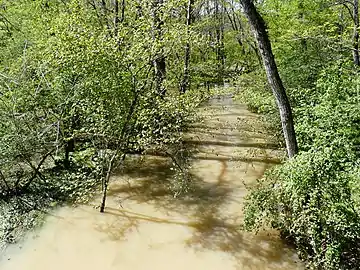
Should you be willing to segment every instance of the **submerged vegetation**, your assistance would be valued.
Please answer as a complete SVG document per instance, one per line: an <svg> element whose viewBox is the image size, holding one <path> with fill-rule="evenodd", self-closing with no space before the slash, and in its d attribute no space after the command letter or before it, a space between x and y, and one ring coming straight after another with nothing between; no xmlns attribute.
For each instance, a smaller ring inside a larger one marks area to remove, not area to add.
<svg viewBox="0 0 360 270"><path fill-rule="evenodd" d="M177 159L183 133L196 118L196 108L208 97L214 94L210 89L231 84L225 91L238 93L235 97L247 103L250 110L265 115L290 158L268 172L249 193L245 207L245 227L251 231L266 227L276 228L297 247L300 255L312 269L360 269L360 123L359 28L358 1L304 0L267 0L261 1L239 0L144 0L140 1L100 0L2 0L0 4L0 243L15 241L24 230L37 224L41 215L55 205L86 200L100 186L103 191L103 202L99 210L104 211L110 175L121 167L127 155L155 152L170 156L180 172L172 188L175 197L186 190L184 164Z"/></svg>

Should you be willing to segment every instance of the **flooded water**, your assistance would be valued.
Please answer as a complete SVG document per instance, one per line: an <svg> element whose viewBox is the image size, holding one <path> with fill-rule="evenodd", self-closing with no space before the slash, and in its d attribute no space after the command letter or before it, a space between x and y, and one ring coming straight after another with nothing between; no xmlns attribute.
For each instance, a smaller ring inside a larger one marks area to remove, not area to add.
<svg viewBox="0 0 360 270"><path fill-rule="evenodd" d="M99 198L89 204L74 208L64 207L49 215L43 227L29 235L22 244L10 246L0 260L0 270L121 270L204 269L208 270L217 269L228 270L237 269L246 270L255 269L282 270L304 269L292 248L286 246L273 231L262 232L257 235L241 231L240 225L243 219L242 206L247 186L254 184L257 178L261 177L266 169L278 162L282 152L277 150L270 135L266 131L258 116L247 111L245 106L233 103L231 98L213 99L209 105L201 109L206 121L194 125L187 137L187 144L197 149L191 159L192 187L187 195L175 198L169 188L174 172L171 168L171 161L163 157L149 156L141 162L135 162L126 169L125 175L112 178L105 215L98 212Z"/></svg>

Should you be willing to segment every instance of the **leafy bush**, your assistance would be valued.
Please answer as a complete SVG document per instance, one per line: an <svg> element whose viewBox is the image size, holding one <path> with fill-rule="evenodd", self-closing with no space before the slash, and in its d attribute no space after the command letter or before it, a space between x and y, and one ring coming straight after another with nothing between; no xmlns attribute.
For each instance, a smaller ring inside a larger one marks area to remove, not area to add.
<svg viewBox="0 0 360 270"><path fill-rule="evenodd" d="M360 190L359 164L360 158L360 103L358 90L360 85L359 77L353 67L344 63L340 63L326 68L320 73L316 82L316 87L307 89L290 89L290 99L294 106L295 125L299 146L301 152L294 158L268 172L251 191L247 199L245 210L246 215L245 222L246 226L249 230L258 229L264 226L269 226L277 229L295 243L301 257L308 262L308 266L314 269L336 270L341 269L360 269L360 210L359 206ZM265 99L253 98L255 94L250 94L250 103L255 99L260 105L255 105L260 108L268 103ZM268 111L263 110L262 113L272 114Z"/></svg>
<svg viewBox="0 0 360 270"><path fill-rule="evenodd" d="M321 149L314 149L308 152L303 152L291 160L269 172L259 183L247 198L246 213L246 229L254 229L265 225L278 229L296 244L301 258L306 259L311 267L318 269L358 269L360 265L360 221L359 210L354 207L351 184L355 180L351 174L355 165L350 162L351 158L346 150L335 144L333 146ZM355 182L359 182L360 178L357 178Z"/></svg>
<svg viewBox="0 0 360 270"><path fill-rule="evenodd" d="M239 89L236 98L240 101L246 103L250 111L257 113L266 114L276 114L277 110L273 96L271 91L266 81L265 74L261 72L253 72L251 73L242 75L236 83Z"/></svg>
<svg viewBox="0 0 360 270"><path fill-rule="evenodd" d="M130 139L131 144L134 150L143 150L148 147L160 147L166 145L178 143L182 139L182 134L185 130L188 124L196 120L196 114L194 110L201 102L204 99L200 92L193 92L189 91L185 95L179 96L166 96L164 99L152 96L148 97L144 97L141 103L141 110L138 111L133 125L132 136Z"/></svg>
<svg viewBox="0 0 360 270"><path fill-rule="evenodd" d="M355 151L360 156L359 148L360 140L360 96L358 92L360 85L360 80L355 71L352 67L344 64L332 66L324 70L317 81L317 87L312 90L302 92L302 96L297 93L296 101L297 107L295 107L296 129L299 145L302 149L307 150L314 146L328 146L332 144L334 140L343 140L342 147L350 147L351 151Z"/></svg>

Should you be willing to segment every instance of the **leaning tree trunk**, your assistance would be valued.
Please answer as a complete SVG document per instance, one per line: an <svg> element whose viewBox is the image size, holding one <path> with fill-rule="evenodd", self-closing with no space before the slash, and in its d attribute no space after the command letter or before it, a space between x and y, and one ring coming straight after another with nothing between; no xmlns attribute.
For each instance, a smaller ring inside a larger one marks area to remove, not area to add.
<svg viewBox="0 0 360 270"><path fill-rule="evenodd" d="M354 64L358 66L360 66L359 47L359 2L358 0L354 0L354 10L353 14L354 22L354 26L353 45L353 54Z"/></svg>
<svg viewBox="0 0 360 270"><path fill-rule="evenodd" d="M191 48L190 47L190 43L189 39L190 37L190 27L192 23L193 14L192 16L194 1L195 0L188 0L187 11L186 23L187 29L187 41L185 47L184 71L184 72L182 81L180 85L180 93L183 94L188 90L190 82L190 75L189 68Z"/></svg>
<svg viewBox="0 0 360 270"><path fill-rule="evenodd" d="M291 107L284 87L281 79L279 75L274 56L272 52L271 43L267 33L266 25L263 19L256 9L255 5L253 4L252 0L240 0L244 12L253 30L255 38L258 44L259 50L261 54L268 81L274 95L280 114L281 122L285 140L288 156L291 158L298 153L298 149Z"/></svg>

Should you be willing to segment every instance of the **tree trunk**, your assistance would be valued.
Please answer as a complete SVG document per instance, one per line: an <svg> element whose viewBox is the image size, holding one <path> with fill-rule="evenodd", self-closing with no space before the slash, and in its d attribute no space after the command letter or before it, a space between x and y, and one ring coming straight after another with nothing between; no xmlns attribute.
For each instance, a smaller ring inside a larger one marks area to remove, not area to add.
<svg viewBox="0 0 360 270"><path fill-rule="evenodd" d="M224 74L225 59L224 48L224 27L223 12L220 12L220 5L219 0L215 0L215 8L216 28L216 55L217 59L218 79L218 83L223 84Z"/></svg>
<svg viewBox="0 0 360 270"><path fill-rule="evenodd" d="M107 9L105 0L102 0L101 3L102 10L104 14L108 13L106 11Z"/></svg>
<svg viewBox="0 0 360 270"><path fill-rule="evenodd" d="M288 155L290 159L298 153L298 149L291 108L286 92L279 74L271 46L270 40L268 36L266 26L264 21L251 0L240 0L244 12L253 30L255 38L257 41L260 53L262 57L265 70L267 75L268 81L274 95L280 114L281 122L285 140Z"/></svg>
<svg viewBox="0 0 360 270"><path fill-rule="evenodd" d="M353 54L354 64L358 66L360 66L359 49L359 8L359 4L358 0L354 0L354 10L353 14L354 20L354 26L353 45Z"/></svg>
<svg viewBox="0 0 360 270"><path fill-rule="evenodd" d="M160 47L155 54L154 58L153 63L155 74L155 88L159 95L163 97L167 93L163 83L166 77L166 61L163 48L160 45ZM153 0L152 5L153 27L152 25L153 35L153 39L155 43L159 43L163 37L163 26L164 22L163 22L161 17L162 11L163 0Z"/></svg>
<svg viewBox="0 0 360 270"><path fill-rule="evenodd" d="M125 15L126 1L124 0L122 0L121 9L121 15L120 22L123 23L125 19Z"/></svg>
<svg viewBox="0 0 360 270"><path fill-rule="evenodd" d="M63 162L65 169L69 169L70 167L70 153L75 151L75 140L73 138L66 142L65 147L65 157Z"/></svg>
<svg viewBox="0 0 360 270"><path fill-rule="evenodd" d="M231 9L231 14L226 7L224 7L224 11L225 11L230 22L232 29L238 33L236 37L236 39L241 49L241 53L244 55L246 54L243 39L242 41L243 33L244 31L239 19L236 18L236 16L235 11L233 7Z"/></svg>
<svg viewBox="0 0 360 270"><path fill-rule="evenodd" d="M139 96L140 96L143 89L145 89L146 84L137 91L134 85L134 98L132 102L126 117L126 120L120 134L119 141L120 142L117 146L115 152L111 157L108 165L108 169L105 177L102 184L103 191L103 195L100 207L100 213L104 213L106 205L107 192L110 180L110 178L116 159L121 151L128 148L129 142L129 125L132 118L136 110L136 106L138 105ZM121 166L126 158L126 151L122 153Z"/></svg>
<svg viewBox="0 0 360 270"><path fill-rule="evenodd" d="M101 5L102 15L104 19L105 23L106 26L108 31L109 31L110 35L112 34L110 30L111 30L111 28L109 24L108 17L108 8L105 0L101 0Z"/></svg>
<svg viewBox="0 0 360 270"><path fill-rule="evenodd" d="M187 41L185 47L184 71L183 79L180 86L180 93L183 94L188 90L190 82L189 66L190 60L190 49L191 51L189 37L190 39L190 27L192 23L193 16L192 14L193 10L194 0L188 0L187 11L186 25L187 27Z"/></svg>
<svg viewBox="0 0 360 270"><path fill-rule="evenodd" d="M116 39L118 43L118 39L119 23L119 2L118 0L114 0L114 36Z"/></svg>
<svg viewBox="0 0 360 270"><path fill-rule="evenodd" d="M79 117L76 113L72 118L71 120L70 131L66 131L65 135L66 137L71 136L72 138L65 143L65 152L64 167L67 169L71 168L70 167L70 153L76 152L75 151L75 138L73 138L74 131L80 127L80 122Z"/></svg>
<svg viewBox="0 0 360 270"><path fill-rule="evenodd" d="M104 213L106 204L107 193L108 187L110 180L111 173L113 168L113 164L115 159L117 155L117 153L115 153L111 158L109 162L108 169L106 175L104 180L103 178L103 195L100 207L100 212L103 213Z"/></svg>

